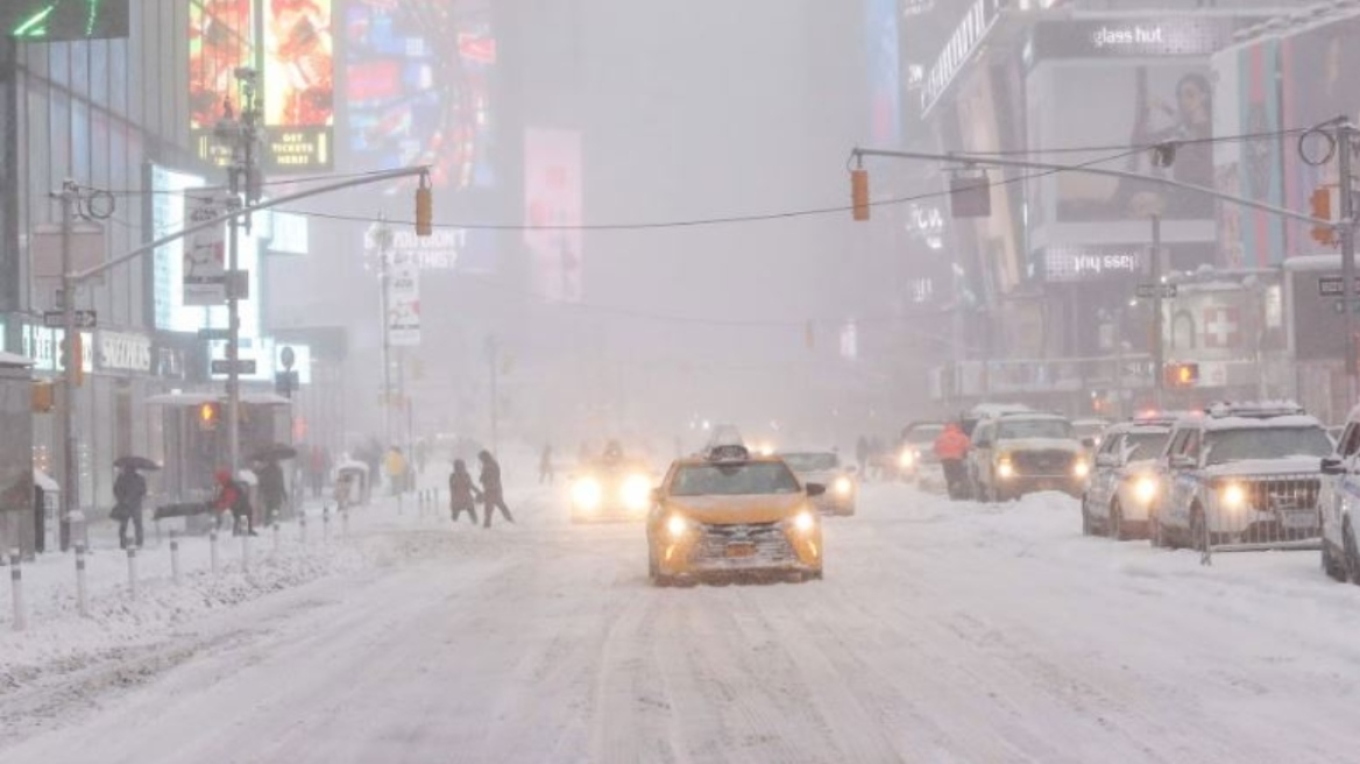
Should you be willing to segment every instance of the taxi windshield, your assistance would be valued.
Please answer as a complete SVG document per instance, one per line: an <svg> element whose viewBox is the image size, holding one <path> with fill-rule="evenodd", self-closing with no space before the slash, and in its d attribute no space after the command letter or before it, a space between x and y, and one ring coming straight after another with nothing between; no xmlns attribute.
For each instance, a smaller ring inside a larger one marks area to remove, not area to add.
<svg viewBox="0 0 1360 764"><path fill-rule="evenodd" d="M789 453L782 457L789 467L796 472L804 472L825 471L837 469L840 461L835 453Z"/></svg>
<svg viewBox="0 0 1360 764"><path fill-rule="evenodd" d="M1216 431L1209 434L1206 464L1214 465L1243 460L1266 459L1280 459L1294 457L1323 457L1332 454L1333 446L1322 427L1308 427L1266 428L1248 428Z"/></svg>
<svg viewBox="0 0 1360 764"><path fill-rule="evenodd" d="M1071 439L1071 426L1067 421L1060 419L1009 419L1000 423L998 430L998 440L1009 440L1035 438L1058 439Z"/></svg>
<svg viewBox="0 0 1360 764"><path fill-rule="evenodd" d="M679 469L672 483L671 494L675 496L790 494L800 492L801 487L788 466L781 462L750 462L748 463L688 465Z"/></svg>

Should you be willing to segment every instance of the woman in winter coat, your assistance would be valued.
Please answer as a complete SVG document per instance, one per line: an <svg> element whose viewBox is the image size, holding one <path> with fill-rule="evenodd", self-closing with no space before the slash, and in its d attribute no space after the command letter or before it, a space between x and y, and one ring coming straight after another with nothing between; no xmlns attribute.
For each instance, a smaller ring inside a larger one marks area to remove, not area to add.
<svg viewBox="0 0 1360 764"><path fill-rule="evenodd" d="M480 493L475 486L463 460L454 460L453 470L449 478L450 504L453 522L457 522L462 512L467 511L474 527L477 523L475 507Z"/></svg>

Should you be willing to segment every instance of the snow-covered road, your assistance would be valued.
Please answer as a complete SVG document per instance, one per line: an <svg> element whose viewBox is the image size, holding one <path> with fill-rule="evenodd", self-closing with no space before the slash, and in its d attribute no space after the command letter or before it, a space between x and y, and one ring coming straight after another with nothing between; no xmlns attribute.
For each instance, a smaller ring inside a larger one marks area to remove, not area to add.
<svg viewBox="0 0 1360 764"><path fill-rule="evenodd" d="M519 527L389 530L408 562L329 578L244 605L180 635L184 656L147 676L75 701L60 726L15 744L0 733L0 762L169 764L181 762L786 762L1257 762L1360 761L1360 587L1334 585L1320 575L1315 552L1222 556L1205 569L1194 555L1081 537L1073 501L1046 495L1002 508L944 502L900 486L869 486L859 517L827 521L824 582L653 589L645 579L645 550L639 526L567 527L550 495L522 498Z"/></svg>

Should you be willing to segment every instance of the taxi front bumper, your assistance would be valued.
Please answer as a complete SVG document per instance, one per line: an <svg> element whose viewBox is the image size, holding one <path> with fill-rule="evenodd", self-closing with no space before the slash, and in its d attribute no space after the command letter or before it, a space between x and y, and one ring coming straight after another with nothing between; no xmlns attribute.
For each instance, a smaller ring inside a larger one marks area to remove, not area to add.
<svg viewBox="0 0 1360 764"><path fill-rule="evenodd" d="M679 538L663 538L657 543L656 558L658 571L665 576L699 576L707 574L795 571L815 573L822 569L822 538L819 526L805 533L784 522L734 525L699 524Z"/></svg>

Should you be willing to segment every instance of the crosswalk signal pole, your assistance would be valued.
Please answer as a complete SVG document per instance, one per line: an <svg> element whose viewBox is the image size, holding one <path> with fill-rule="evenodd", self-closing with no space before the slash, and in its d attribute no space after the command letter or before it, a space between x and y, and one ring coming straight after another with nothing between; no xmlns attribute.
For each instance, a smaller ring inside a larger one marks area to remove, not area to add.
<svg viewBox="0 0 1360 764"><path fill-rule="evenodd" d="M1347 407L1355 405L1360 391L1360 382L1357 378L1357 354L1354 313L1354 289L1356 269L1355 258L1355 213L1352 171L1352 154L1355 128L1348 120L1343 120L1336 126L1336 140L1338 145L1339 193L1340 208L1338 222L1342 261L1345 352L1347 387Z"/></svg>

